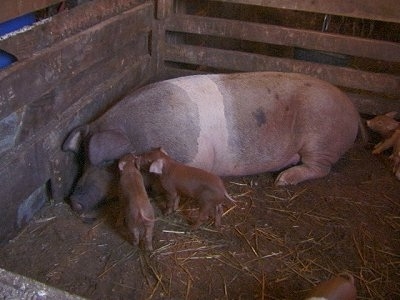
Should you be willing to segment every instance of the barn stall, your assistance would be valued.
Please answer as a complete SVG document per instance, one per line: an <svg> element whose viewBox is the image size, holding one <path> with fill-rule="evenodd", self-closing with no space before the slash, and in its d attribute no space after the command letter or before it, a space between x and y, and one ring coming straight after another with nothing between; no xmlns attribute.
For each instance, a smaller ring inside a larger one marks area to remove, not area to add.
<svg viewBox="0 0 400 300"><path fill-rule="evenodd" d="M25 2L6 1L0 13L0 23L34 11L37 22L22 31L0 37L0 48L18 60L0 71L1 135L1 229L0 267L4 270L1 282L5 293L30 292L40 296L40 281L66 297L105 298L109 299L154 298L301 299L311 287L343 271L354 274L359 299L394 299L400 295L399 252L399 181L392 175L388 152L377 156L371 154L372 146L380 140L373 132L367 147L358 142L334 167L327 177L284 188L272 185L276 174L266 174L224 179L229 192L237 201L237 207L225 212L222 229L206 226L190 232L186 218L196 212L194 204L188 199L173 216L165 216L158 210L154 240L155 250L151 255L130 245L125 227L115 225L119 207L118 201L110 201L99 218L91 224L84 224L69 208L68 197L80 173L82 157L60 150L67 133L75 127L95 119L132 90L151 82L180 76L204 73L226 73L244 71L279 71L305 73L330 82L344 90L365 118L391 111L400 111L400 37L400 9L394 1L317 1L130 1L126 0L60 1L42 0ZM156 196L152 201L157 208L163 202ZM27 281L33 281L31 290L22 288ZM21 284L9 279L20 275Z"/></svg>

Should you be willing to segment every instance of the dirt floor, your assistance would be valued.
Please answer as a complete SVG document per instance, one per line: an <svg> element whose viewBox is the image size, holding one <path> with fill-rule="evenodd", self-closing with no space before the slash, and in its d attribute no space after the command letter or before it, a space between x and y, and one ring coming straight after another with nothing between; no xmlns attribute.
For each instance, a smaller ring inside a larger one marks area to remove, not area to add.
<svg viewBox="0 0 400 300"><path fill-rule="evenodd" d="M217 230L210 224L196 231L190 231L186 219L196 213L195 205L190 200L182 204L178 212L171 216L163 216L158 208L154 238L154 253L147 253L128 243L126 229L116 226L115 222L119 207L117 201L104 206L104 215L91 224L83 224L66 203L48 203L25 229L13 240L0 249L0 267L32 278L47 284L90 299L302 299L311 287L343 271L351 272L355 276L359 299L400 299L400 183L390 171L388 155L373 156L370 150L356 145L334 167L329 176L290 187L277 187L273 185L274 174L225 179L228 191L237 201L237 206L227 211L222 219L223 227ZM152 199L156 207L162 207L162 200Z"/></svg>

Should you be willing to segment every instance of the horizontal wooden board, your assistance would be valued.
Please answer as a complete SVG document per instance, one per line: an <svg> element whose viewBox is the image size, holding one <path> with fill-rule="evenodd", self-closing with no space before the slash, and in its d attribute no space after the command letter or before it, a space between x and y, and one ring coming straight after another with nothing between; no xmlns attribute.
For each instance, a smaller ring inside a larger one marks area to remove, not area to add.
<svg viewBox="0 0 400 300"><path fill-rule="evenodd" d="M400 23L400 6L398 0L350 0L346 1L340 0L333 0L329 1L325 0L214 0L216 1L243 4L263 6L283 9L287 9L312 12L335 15L346 16L350 17L383 21Z"/></svg>
<svg viewBox="0 0 400 300"><path fill-rule="evenodd" d="M4 118L14 111L34 100L39 98L51 90L53 85L60 81L64 78L68 78L110 55L114 52L135 40L136 36L131 33L149 32L151 29L151 20L148 15L151 10L140 10L134 9L123 14L114 17L69 38L47 49L40 52L36 56L16 64L0 73L0 101L2 105L0 108L0 118ZM130 27L132 31L124 29Z"/></svg>
<svg viewBox="0 0 400 300"><path fill-rule="evenodd" d="M0 19L0 23L4 22L9 20L23 15L32 12L45 8L58 3L62 2L64 0L32 0L28 1L24 0L2 0L1 2Z"/></svg>
<svg viewBox="0 0 400 300"><path fill-rule="evenodd" d="M235 71L263 71L267 70L274 71L295 72L307 74L315 76L339 86L355 89L359 89L377 93L381 93L391 95L396 97L400 97L400 77L392 75L373 73L360 71L348 68L325 65L315 63L299 61L291 59L272 57L261 55L245 53L236 51L207 48L198 46L180 45L169 44L166 48L166 53L165 60L168 61L199 65Z"/></svg>
<svg viewBox="0 0 400 300"><path fill-rule="evenodd" d="M67 11L53 17L46 22L34 27L30 30L9 37L5 39L0 39L0 48L14 55L20 60L31 57L34 52L35 53L67 38L73 35L123 12L134 8L138 10L145 10L150 18L153 10L153 4L149 2L142 4L143 0L117 0L113 1L105 0L91 1L82 5L78 8Z"/></svg>
<svg viewBox="0 0 400 300"><path fill-rule="evenodd" d="M391 111L399 111L400 105L400 98L396 99L391 99L379 97L375 97L370 95L359 94L353 93L348 92L347 94L356 106L358 110L361 114L375 115L379 115L384 114Z"/></svg>
<svg viewBox="0 0 400 300"><path fill-rule="evenodd" d="M400 44L391 42L367 39L336 34L325 33L264 24L196 16L188 15L176 15L167 22L166 30L187 33L205 35L251 41L272 44L318 50L327 51L349 55L396 62L400 62Z"/></svg>

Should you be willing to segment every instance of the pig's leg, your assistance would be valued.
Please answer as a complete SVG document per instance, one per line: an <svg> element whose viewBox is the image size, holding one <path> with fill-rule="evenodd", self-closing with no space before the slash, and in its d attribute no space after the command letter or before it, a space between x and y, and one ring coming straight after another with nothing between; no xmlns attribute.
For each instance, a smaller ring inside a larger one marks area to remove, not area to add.
<svg viewBox="0 0 400 300"><path fill-rule="evenodd" d="M390 148L394 145L394 140L393 136L389 138L384 140L385 141L381 142L376 145L375 146L373 151L371 152L374 154L379 154L384 151Z"/></svg>
<svg viewBox="0 0 400 300"><path fill-rule="evenodd" d="M294 185L303 181L311 179L320 178L326 176L330 172L331 164L327 159L322 158L320 154L318 156L306 155L301 157L302 164L292 167L280 173L275 181L275 184L280 186L289 185Z"/></svg>
<svg viewBox="0 0 400 300"><path fill-rule="evenodd" d="M207 221L210 215L214 215L214 213L213 213L215 208L212 204L212 201L208 200L204 201L205 200L199 200L200 204L199 213L198 217L196 221L192 227L194 229L198 229L200 225Z"/></svg>
<svg viewBox="0 0 400 300"><path fill-rule="evenodd" d="M170 214L178 209L180 200L179 196L176 191L172 191L167 193L167 198L166 211L166 215Z"/></svg>
<svg viewBox="0 0 400 300"><path fill-rule="evenodd" d="M145 246L147 250L152 251L153 251L152 240L154 226L154 222L147 222L147 223L145 226Z"/></svg>
<svg viewBox="0 0 400 300"><path fill-rule="evenodd" d="M130 214L128 214L126 220L128 229L131 234L132 238L133 238L132 243L133 245L137 246L139 243L140 236L140 232L135 220ZM131 211L130 213L132 213Z"/></svg>
<svg viewBox="0 0 400 300"><path fill-rule="evenodd" d="M135 226L136 227L131 228L131 230L133 237L133 245L138 246L139 244L140 236L140 232L139 228Z"/></svg>
<svg viewBox="0 0 400 300"><path fill-rule="evenodd" d="M222 204L218 204L217 206L216 204L215 211L215 227L219 227L221 226L222 210Z"/></svg>

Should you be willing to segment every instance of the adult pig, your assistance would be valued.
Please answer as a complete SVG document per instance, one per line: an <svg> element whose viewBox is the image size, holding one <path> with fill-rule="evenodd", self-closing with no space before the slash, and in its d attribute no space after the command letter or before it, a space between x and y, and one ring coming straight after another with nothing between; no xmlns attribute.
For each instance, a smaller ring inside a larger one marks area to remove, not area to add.
<svg viewBox="0 0 400 300"><path fill-rule="evenodd" d="M359 114L347 96L331 84L309 76L293 73L267 72L244 73L188 76L155 83L137 90L123 99L97 120L88 125L77 128L70 133L63 145L64 150L78 151L81 140L85 141L87 157L91 164L100 166L106 162L114 160L129 152L142 153L161 146L177 161L223 176L239 176L284 169L275 180L277 185L296 184L305 180L322 177L328 174L332 164L336 162L344 152L352 146L358 132ZM84 204L87 199L74 197L79 203L76 207L89 207Z"/></svg>

